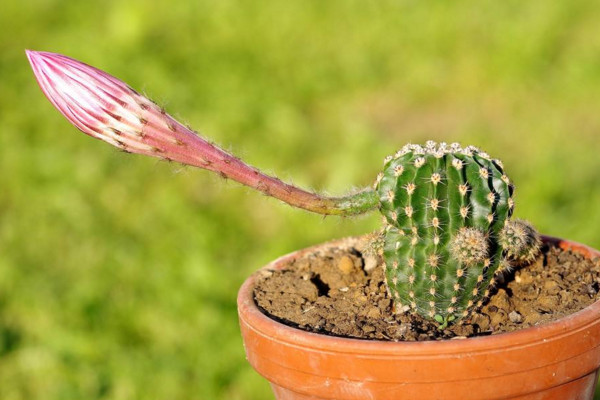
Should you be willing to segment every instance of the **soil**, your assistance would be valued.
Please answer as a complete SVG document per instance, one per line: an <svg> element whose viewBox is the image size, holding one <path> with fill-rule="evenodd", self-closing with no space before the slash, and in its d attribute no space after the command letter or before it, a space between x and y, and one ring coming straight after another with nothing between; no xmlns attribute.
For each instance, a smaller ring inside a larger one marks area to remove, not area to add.
<svg viewBox="0 0 600 400"><path fill-rule="evenodd" d="M367 339L401 341L418 341L468 337L502 333L546 323L578 311L596 301L600 296L600 259L590 260L576 253L546 246L535 262L516 271L500 285L480 310L441 331L437 323L409 313L394 313L392 301L385 288L383 268L371 266L372 260L366 260L357 248L346 249L332 248L305 256L292 262L281 270L260 270L254 294L257 305L267 315L288 325L309 331L337 336Z"/></svg>

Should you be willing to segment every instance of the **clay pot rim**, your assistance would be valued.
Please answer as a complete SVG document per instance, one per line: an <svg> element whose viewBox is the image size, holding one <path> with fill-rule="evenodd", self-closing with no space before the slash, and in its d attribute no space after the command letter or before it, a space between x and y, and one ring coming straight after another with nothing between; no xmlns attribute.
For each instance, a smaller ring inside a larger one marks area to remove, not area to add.
<svg viewBox="0 0 600 400"><path fill-rule="evenodd" d="M253 289L257 273L255 273L244 282L239 291L237 301L240 320L257 333L272 340L300 347L305 347L338 353L388 356L418 358L424 357L428 358L445 357L450 354L458 356L465 353L465 344L469 353L489 352L502 352L505 348L524 347L543 341L552 341L575 331L583 331L600 317L600 300L577 312L551 322L540 325L502 334L461 339L451 339L438 341L406 342L381 341L339 337L304 331L284 324L270 318L261 312L254 302ZM261 270L281 268L285 263L325 246L347 246L355 242L357 238L345 238L324 243L287 254L264 266ZM576 242L548 236L542 236L544 242L561 248L579 253L589 258L600 257L600 252L588 246Z"/></svg>

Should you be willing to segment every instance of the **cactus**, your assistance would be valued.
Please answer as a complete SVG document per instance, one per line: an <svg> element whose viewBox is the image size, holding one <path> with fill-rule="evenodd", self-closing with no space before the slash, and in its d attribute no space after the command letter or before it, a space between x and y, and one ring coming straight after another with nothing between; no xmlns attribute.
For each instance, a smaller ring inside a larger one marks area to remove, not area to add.
<svg viewBox="0 0 600 400"><path fill-rule="evenodd" d="M65 56L52 53L27 51L27 55L42 91L59 111L74 125L86 134L109 143L126 152L142 154L207 169L299 208L322 214L348 216L379 209L385 218L382 234L372 236L373 248L382 248L386 269L387 287L399 312L410 311L439 322L444 327L480 306L494 284L496 274L534 259L540 247L539 236L533 227L522 221L510 221L514 205L512 184L504 173L501 163L474 147L428 142L425 146L407 145L392 157L386 159L384 169L378 176L374 187L341 197L329 197L303 190L259 171L205 139L167 114L163 109L121 81L102 71Z"/></svg>
<svg viewBox="0 0 600 400"><path fill-rule="evenodd" d="M508 265L507 260L532 260L539 249L539 238L534 229L524 223L510 220L514 206L513 195L514 189L499 160L491 159L489 155L472 146L437 144L430 141L425 146L407 145L392 157L386 158L384 170L378 177L375 187L380 199L380 209L384 217L384 255L388 288L399 310L411 310L425 317L446 319L467 316L470 310L481 305L495 281L495 275Z"/></svg>

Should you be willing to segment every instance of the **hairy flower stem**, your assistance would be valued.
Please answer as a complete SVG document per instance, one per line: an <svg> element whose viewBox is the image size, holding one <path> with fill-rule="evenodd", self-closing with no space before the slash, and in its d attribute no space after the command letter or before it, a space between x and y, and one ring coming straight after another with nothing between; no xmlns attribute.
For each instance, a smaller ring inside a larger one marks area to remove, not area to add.
<svg viewBox="0 0 600 400"><path fill-rule="evenodd" d="M224 178L231 179L257 190L267 195L278 199L292 206L321 214L346 216L364 213L376 207L379 200L374 190L365 190L355 194L335 198L329 197L306 191L297 187L283 182L277 178L265 174L212 144L205 142L206 148L199 152L204 158L200 161L193 159L186 163L218 173Z"/></svg>
<svg viewBox="0 0 600 400"><path fill-rule="evenodd" d="M153 102L140 94L121 81L102 71L73 59L59 54L43 52L27 51L27 55L41 89L51 102L72 124L85 133L128 152L142 154L214 171L224 178L232 179L293 206L317 213L329 215L354 215L364 213L379 206L379 198L373 190L367 189L355 194L336 198L328 197L306 191L263 173L201 137L195 132L177 121Z"/></svg>

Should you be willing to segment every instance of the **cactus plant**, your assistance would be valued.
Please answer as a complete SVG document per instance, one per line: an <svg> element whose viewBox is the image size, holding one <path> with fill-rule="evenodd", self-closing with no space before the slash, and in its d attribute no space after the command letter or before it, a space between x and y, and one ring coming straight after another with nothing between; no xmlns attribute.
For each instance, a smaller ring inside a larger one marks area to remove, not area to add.
<svg viewBox="0 0 600 400"><path fill-rule="evenodd" d="M265 174L218 147L174 119L153 102L121 81L100 70L65 56L53 53L26 51L40 88L51 102L72 124L85 133L109 143L126 152L142 154L210 170L296 207L321 214L348 216L379 209L384 217L384 227L380 234L373 236L373 249L383 253L388 288L398 312L414 312L439 322L443 327L480 306L494 284L496 275L517 265L532 261L539 250L540 242L538 233L527 222L510 220L514 208L512 184L504 172L501 162L472 146L427 142L425 146L407 145L393 156L386 158L383 172L378 175L374 187L340 197L329 197L307 191Z"/></svg>
<svg viewBox="0 0 600 400"><path fill-rule="evenodd" d="M510 221L514 206L513 195L514 187L505 173L501 162L472 146L463 148L455 143L450 146L429 141L425 146L407 145L393 156L386 159L383 173L378 176L375 187L380 199L380 208L385 220L384 246L387 286L399 309L415 310L419 314L444 321L466 315L475 307L480 306L494 284L496 275L510 265L509 259L532 260L539 249L539 237L531 226L521 221Z"/></svg>

